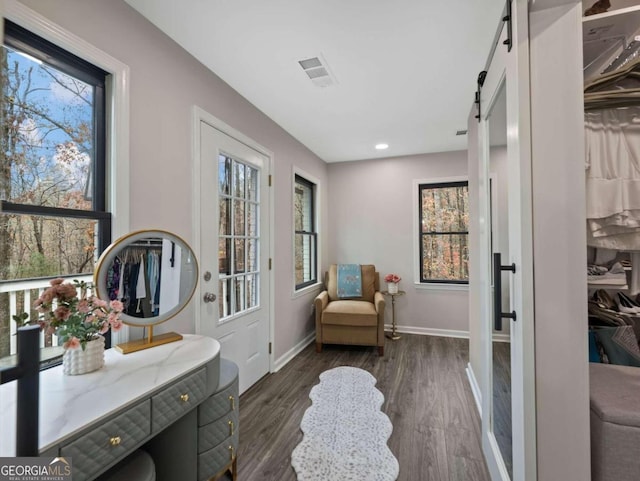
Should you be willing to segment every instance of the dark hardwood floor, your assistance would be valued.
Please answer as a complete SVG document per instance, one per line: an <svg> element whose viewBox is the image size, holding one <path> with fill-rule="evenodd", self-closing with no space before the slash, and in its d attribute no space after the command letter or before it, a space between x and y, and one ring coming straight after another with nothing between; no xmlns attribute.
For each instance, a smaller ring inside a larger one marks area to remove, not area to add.
<svg viewBox="0 0 640 481"><path fill-rule="evenodd" d="M308 397L311 387L319 382L319 374L325 370L342 365L355 366L371 372L377 379L377 388L386 396L382 409L393 423L393 433L387 443L400 464L399 481L456 481L460 480L489 481L489 476L481 453L480 422L465 372L468 359L468 340L411 335L405 335L398 341L387 340L384 357L378 357L377 349L326 345L322 353L316 354L313 343L277 373L268 375L241 396L240 403L240 444L238 452L238 481L278 481L297 480L290 462L290 454L303 437L299 427L304 412L311 403Z"/></svg>

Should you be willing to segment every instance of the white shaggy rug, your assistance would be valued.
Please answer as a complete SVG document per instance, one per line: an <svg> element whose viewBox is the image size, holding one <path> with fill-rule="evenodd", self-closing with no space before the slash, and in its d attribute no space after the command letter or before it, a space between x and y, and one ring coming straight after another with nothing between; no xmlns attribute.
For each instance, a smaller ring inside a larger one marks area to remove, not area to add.
<svg viewBox="0 0 640 481"><path fill-rule="evenodd" d="M384 401L384 395L375 388L376 380L369 372L353 367L339 367L323 372L320 376L320 383L312 388L309 396L313 404L306 410L301 423L301 429L304 434L303 441L293 450L291 463L297 474L298 481L395 481L399 473L398 462L386 444L393 428L389 419L380 409Z"/></svg>

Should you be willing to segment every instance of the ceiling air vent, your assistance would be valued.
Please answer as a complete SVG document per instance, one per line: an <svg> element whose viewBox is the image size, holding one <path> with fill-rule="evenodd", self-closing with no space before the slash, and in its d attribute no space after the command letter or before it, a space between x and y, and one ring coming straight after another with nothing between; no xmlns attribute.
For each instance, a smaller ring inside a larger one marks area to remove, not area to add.
<svg viewBox="0 0 640 481"><path fill-rule="evenodd" d="M467 130L459 130L457 131L456 132L456 136L460 136L465 135L467 134Z"/></svg>
<svg viewBox="0 0 640 481"><path fill-rule="evenodd" d="M298 62L311 81L317 86L322 87L327 87L334 84L334 81L330 74L325 62L323 62L318 56L310 58L298 61Z"/></svg>

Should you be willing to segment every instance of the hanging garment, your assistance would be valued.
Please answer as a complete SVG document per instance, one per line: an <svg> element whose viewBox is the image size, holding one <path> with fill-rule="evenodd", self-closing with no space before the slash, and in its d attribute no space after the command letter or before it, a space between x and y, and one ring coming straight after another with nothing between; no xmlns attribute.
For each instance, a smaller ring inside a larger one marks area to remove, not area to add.
<svg viewBox="0 0 640 481"><path fill-rule="evenodd" d="M612 245L593 242L593 239L615 236L624 236L628 234L640 234L640 106L585 112L586 172L587 214L590 246L624 249L637 249L639 242L634 235L632 239L620 238ZM627 242L633 246L620 245L621 241Z"/></svg>
<svg viewBox="0 0 640 481"><path fill-rule="evenodd" d="M139 265L139 273L136 286L136 298L141 299L146 297L146 288L145 277L146 273L145 270L144 257L145 256L141 255Z"/></svg>
<svg viewBox="0 0 640 481"><path fill-rule="evenodd" d="M118 299L119 293L119 289L120 283L122 279L121 270L121 263L119 259L115 258L113 262L109 268L107 272L107 279L106 286L109 299L112 300Z"/></svg>

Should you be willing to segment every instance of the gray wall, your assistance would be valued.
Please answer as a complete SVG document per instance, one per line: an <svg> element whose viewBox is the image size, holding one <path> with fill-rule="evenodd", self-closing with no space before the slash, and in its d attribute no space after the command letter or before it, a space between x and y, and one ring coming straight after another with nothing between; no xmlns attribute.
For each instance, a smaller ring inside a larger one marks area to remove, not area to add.
<svg viewBox="0 0 640 481"><path fill-rule="evenodd" d="M434 179L467 175L467 154L463 151L329 164L329 256L328 263L374 263L383 278L386 273L396 273L402 277L400 288L408 293L396 301L396 318L399 325L414 332L436 333L438 329L468 332L468 291L426 290L414 287L414 240L417 236L414 225L414 210L418 200L413 191L413 180ZM389 306L386 321L390 323L391 315Z"/></svg>
<svg viewBox="0 0 640 481"><path fill-rule="evenodd" d="M292 166L296 165L313 175L326 187L327 168L325 163L303 146L129 6L121 0L26 0L22 3L130 67L130 151L131 199L130 230L154 227L170 230L192 243L191 198L192 187L191 158L191 107L196 105L248 136L274 153L275 218L271 222L275 233L275 354L276 360L302 340L312 329L310 309L313 293L292 300ZM194 301L188 308L162 327L186 333L194 332Z"/></svg>

